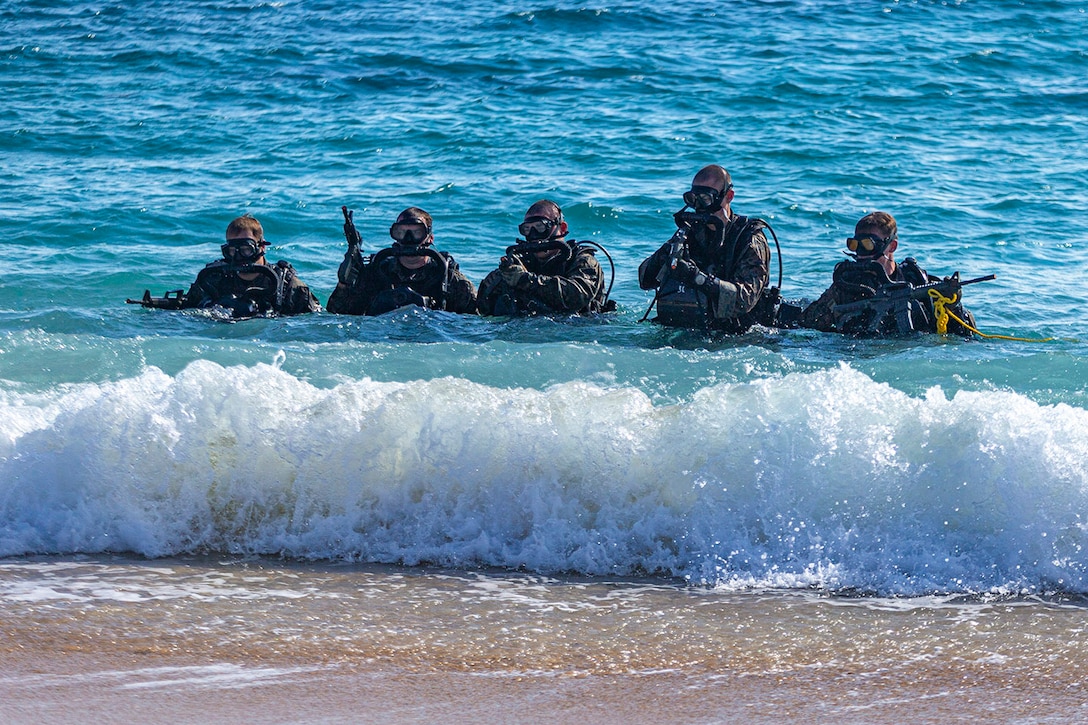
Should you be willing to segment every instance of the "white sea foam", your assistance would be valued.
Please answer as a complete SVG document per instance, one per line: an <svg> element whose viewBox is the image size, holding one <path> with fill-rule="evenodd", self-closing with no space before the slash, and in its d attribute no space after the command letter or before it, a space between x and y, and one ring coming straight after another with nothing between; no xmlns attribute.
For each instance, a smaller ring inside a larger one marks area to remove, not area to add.
<svg viewBox="0 0 1088 725"><path fill-rule="evenodd" d="M181 667L161 667L95 672L78 675L63 675L41 674L8 676L0 678L0 685L16 685L29 688L49 688L81 682L123 690L171 690L178 689L190 691L194 688L209 689L235 689L276 684L322 669L314 666L284 668L262 667L245 667L233 664L221 664Z"/></svg>
<svg viewBox="0 0 1088 725"><path fill-rule="evenodd" d="M453 378L385 384L366 379L320 389L269 365L225 367L201 360L172 378L156 369L116 383L75 386L46 397L8 393L0 402L0 554L125 551L151 556L207 551L463 566L487 565L596 574L661 573L715 585L851 588L888 594L969 591L1088 591L1083 512L1088 494L1088 412L1064 405L1042 406L1011 392L958 392L950 399L937 387L915 399L848 367L705 388L682 403L656 406L638 389L567 383L544 390L497 388Z"/></svg>

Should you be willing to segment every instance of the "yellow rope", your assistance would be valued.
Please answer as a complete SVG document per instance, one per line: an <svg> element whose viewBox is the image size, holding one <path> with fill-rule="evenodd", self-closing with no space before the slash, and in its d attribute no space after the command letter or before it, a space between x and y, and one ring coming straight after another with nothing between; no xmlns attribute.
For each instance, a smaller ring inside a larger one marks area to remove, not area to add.
<svg viewBox="0 0 1088 725"><path fill-rule="evenodd" d="M950 313L946 308L946 305L950 306L956 302L959 297L959 292L953 292L951 297L944 296L939 290L933 288L927 291L933 302L934 312L936 320L936 333L943 335L947 333L947 326Z"/></svg>
<svg viewBox="0 0 1088 725"><path fill-rule="evenodd" d="M947 326L949 317L956 321L966 329L984 338L1028 342L1046 342L1055 340L1055 338L1026 338L994 334L986 334L981 332L961 319L947 308L956 302L959 297L959 293L955 292L952 297L946 297L934 287L927 291L933 301L937 332L942 335L947 333Z"/></svg>

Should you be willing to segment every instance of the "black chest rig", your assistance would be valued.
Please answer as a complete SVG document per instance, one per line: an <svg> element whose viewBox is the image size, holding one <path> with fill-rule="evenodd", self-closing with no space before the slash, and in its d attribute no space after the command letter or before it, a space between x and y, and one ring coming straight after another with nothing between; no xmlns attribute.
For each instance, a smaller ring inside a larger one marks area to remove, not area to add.
<svg viewBox="0 0 1088 725"><path fill-rule="evenodd" d="M751 241L754 234L767 227L763 220L735 214L727 223L717 217L689 212L678 212L675 216L679 229L687 228L686 240L688 256L704 272L724 280L732 279L743 250ZM753 323L770 324L759 318L759 304L752 312L737 319L715 319L711 305L712 301L697 287L686 285L668 276L669 268L667 263L660 272L664 279L658 287L656 322L669 326L689 328L710 328L734 333L745 332Z"/></svg>
<svg viewBox="0 0 1088 725"><path fill-rule="evenodd" d="M199 273L195 285L203 295L198 305L203 308L219 307L230 311L233 318L243 318L278 312L282 309L294 272L290 264L282 260L273 265L258 264L246 265L236 265L220 260L209 264ZM242 275L256 277L245 280Z"/></svg>
<svg viewBox="0 0 1088 725"><path fill-rule="evenodd" d="M844 261L836 265L833 274L835 327L841 332L859 336L905 335L912 332L935 329L935 319L932 301L928 297L916 300L910 296L911 288L929 283L929 278L913 258L907 258L898 264L893 276L889 277L883 267L875 261Z"/></svg>
<svg viewBox="0 0 1088 725"><path fill-rule="evenodd" d="M581 255L595 255L594 247L601 249L608 256L604 248L594 242L579 242L575 240L555 239L542 242L520 242L506 248L506 257L516 256L524 265L527 271L533 274L549 276L568 276ZM525 291L501 285L493 306L494 314L499 316L544 315L557 313L555 309ZM615 309L615 303L609 300L602 280L587 308L577 312L586 313L607 312ZM537 257L536 252L553 248L559 253L543 259Z"/></svg>
<svg viewBox="0 0 1088 725"><path fill-rule="evenodd" d="M445 309L451 270L457 270L457 264L446 253L437 251L430 247L406 248L390 247L377 252L364 265L370 272L367 284L374 294L366 309L367 315L378 315L406 306L418 306L430 309ZM416 270L410 270L401 265L398 258L404 256L428 256L431 261Z"/></svg>

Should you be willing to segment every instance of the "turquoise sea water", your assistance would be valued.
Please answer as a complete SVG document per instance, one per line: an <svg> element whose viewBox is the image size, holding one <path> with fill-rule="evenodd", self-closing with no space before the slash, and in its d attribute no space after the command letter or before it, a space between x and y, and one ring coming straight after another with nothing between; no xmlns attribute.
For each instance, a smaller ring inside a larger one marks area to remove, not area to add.
<svg viewBox="0 0 1088 725"><path fill-rule="evenodd" d="M660 576L729 589L780 587L895 595L1088 593L1088 404L1082 243L1088 220L1088 2L863 2L840 6L802 0L665 6L640 0L597 4L208 2L0 2L0 261L0 556L118 552L149 557L217 553L620 576ZM123 299L185 287L217 253L225 224L244 211L259 217L274 248L326 302L344 249L339 206L351 206L368 251L386 245L388 224L406 205L433 213L437 241L476 283L495 265L528 204L544 196L562 204L575 236L605 244L616 263L617 315L590 319L489 320L410 310L371 320L330 315L224 323L203 316L142 310ZM637 264L672 234L671 216L695 171L721 162L734 176L736 212L767 218L781 239L786 297L812 299L823 290L857 217L880 208L898 217L902 251L936 274L998 275L965 294L982 330L1056 342L942 339L858 341L804 331L759 330L733 338L665 330L640 320L651 298L636 286Z"/></svg>

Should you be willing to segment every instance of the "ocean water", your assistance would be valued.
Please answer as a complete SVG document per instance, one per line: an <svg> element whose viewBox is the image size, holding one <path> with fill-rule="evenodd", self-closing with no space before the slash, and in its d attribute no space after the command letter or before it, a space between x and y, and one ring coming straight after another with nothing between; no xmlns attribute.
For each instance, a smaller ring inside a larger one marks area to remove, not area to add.
<svg viewBox="0 0 1088 725"><path fill-rule="evenodd" d="M115 626L146 618L140 637L164 636L174 620L149 616L159 595L114 598L100 592L174 589L207 604L210 623L258 596L242 585L209 595L187 588L199 577L244 579L248 567L290 571L279 591L321 622L323 605L357 584L393 608L404 585L455 589L484 618L477 587L542 590L562 601L529 609L556 619L539 631L510 624L466 630L480 647L515 651L466 659L467 672L527 672L526 654L548 647L568 611L593 611L609 586L641 613L632 642L655 643L661 626L710 642L722 610L775 622L847 612L850 626L824 628L824 645L861 670L888 672L889 658L918 663L959 641L967 661L1038 681L1040 649L1012 664L1013 629L1057 645L1047 682L1081 683L1083 597L1088 593L1088 334L1082 317L1088 278L1077 247L1088 224L1088 2L863 2L843 6L800 0L666 6L649 2L400 4L207 0L200 2L0 2L0 261L0 591L16 643L56 630L55 607L76 617L76 636L96 642L103 597L117 607ZM123 300L185 287L217 253L226 223L246 211L259 217L274 248L326 302L344 249L340 205L350 206L369 252L386 245L388 224L410 204L434 215L436 240L477 284L496 264L529 203L545 196L562 205L574 236L604 244L614 261L616 314L593 318L492 320L410 309L374 319L320 315L227 323L202 314L144 310ZM779 237L785 297L811 301L824 289L857 218L878 208L897 216L901 251L935 274L998 275L964 292L982 331L1038 341L938 338L862 341L805 331L755 330L736 338L665 329L641 320L652 297L637 288L637 265L666 239L694 171L719 162L734 175L734 211L767 219ZM781 658L730 660L651 644L627 671L610 628L580 630L588 661L560 647L544 669L601 674L654 671L758 674L813 671L786 626L745 642ZM457 607L437 607L416 633L411 655L447 671L455 648L433 641L454 624ZM925 620L886 642L856 649L849 642L888 611ZM404 664L393 624L375 624L387 639L332 657ZM947 637L946 621L990 621L1001 648ZM253 640L277 621L258 607L237 636ZM240 667L273 657L268 641L251 659L193 646ZM943 681L925 692L952 704L966 689ZM315 626L291 640L335 647ZM1052 701L1060 718L1083 705L1072 696ZM516 617L521 594L503 599ZM899 717L891 708L857 717Z"/></svg>

